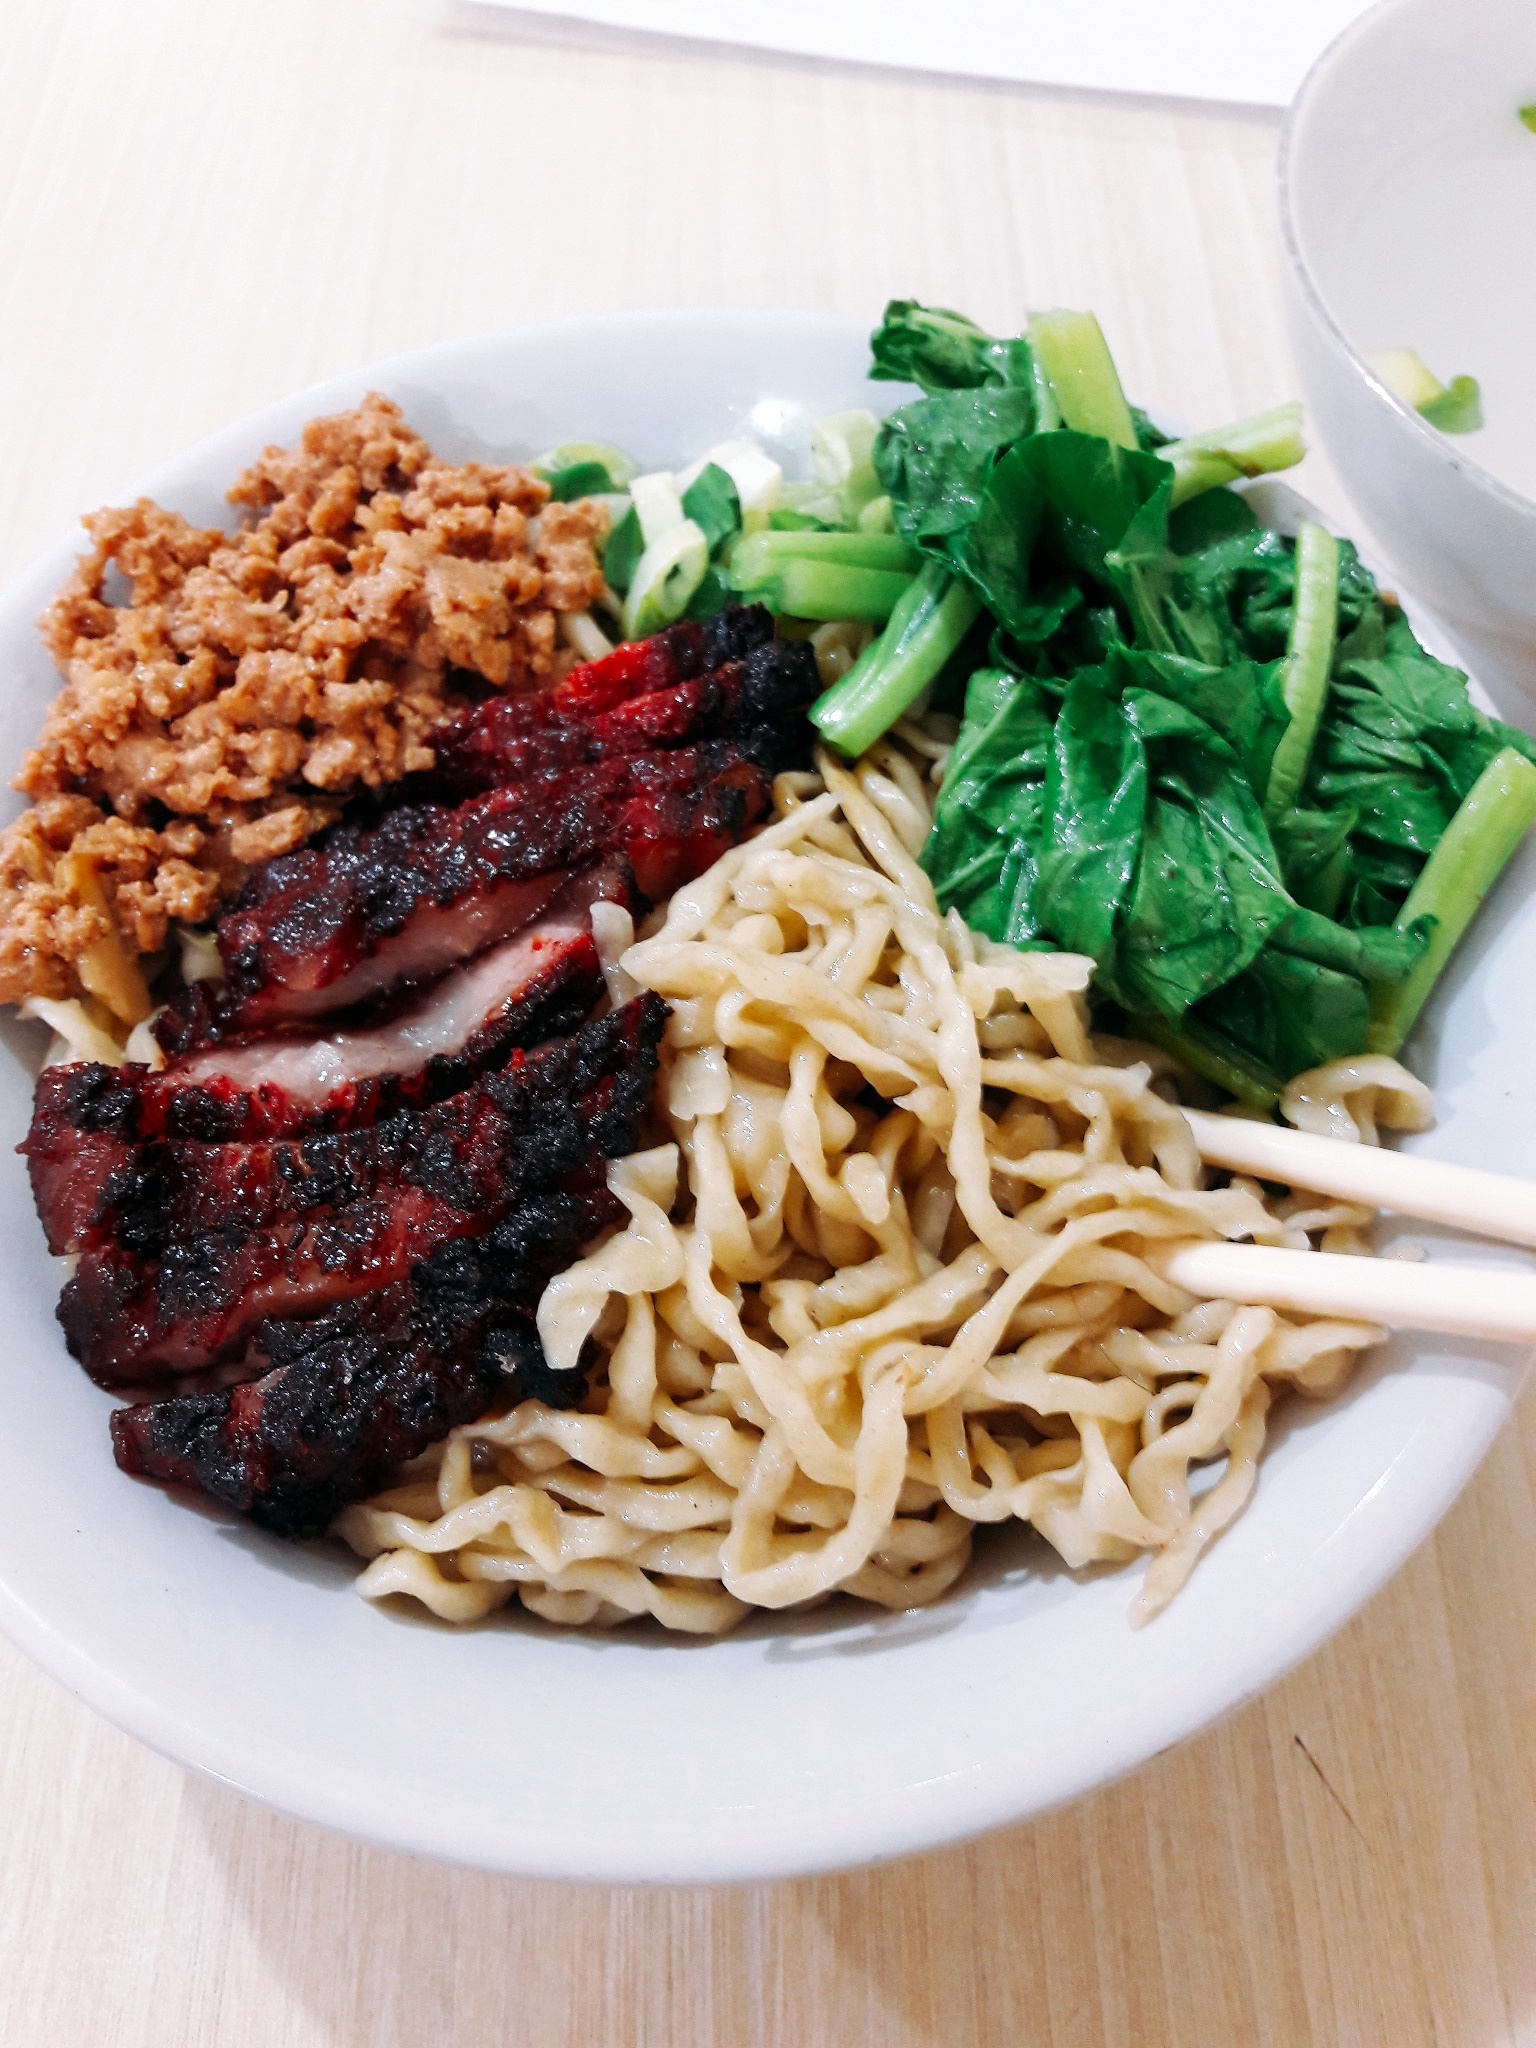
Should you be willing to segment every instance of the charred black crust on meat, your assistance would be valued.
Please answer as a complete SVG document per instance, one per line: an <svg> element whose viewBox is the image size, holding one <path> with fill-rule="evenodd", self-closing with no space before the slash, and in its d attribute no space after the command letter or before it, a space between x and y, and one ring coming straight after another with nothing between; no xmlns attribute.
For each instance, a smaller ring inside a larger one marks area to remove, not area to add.
<svg viewBox="0 0 1536 2048"><path fill-rule="evenodd" d="M569 770L548 784L514 783L457 805L403 805L370 831L348 826L259 870L217 927L225 980L213 989L174 997L156 1026L162 1044L182 1051L342 1010L365 967L383 988L441 972L501 933L466 920L496 917L507 904L510 932L522 920L516 909L540 878L578 873L607 856L627 855L642 894L655 900L699 872L766 811L782 748L770 728L753 728L738 737L646 752ZM424 971L417 953L424 933L440 951ZM457 953L460 929L474 937ZM377 993L365 975L361 994Z"/></svg>
<svg viewBox="0 0 1536 2048"><path fill-rule="evenodd" d="M536 1191L634 1147L654 1080L666 1005L649 994L430 1109L403 1111L362 1132L234 1146L153 1144L135 1149L106 1176L90 1241L62 1293L57 1313L71 1351L99 1383L115 1386L199 1370L240 1353L265 1304L315 1312L355 1294L385 1287L448 1240L485 1234Z"/></svg>
<svg viewBox="0 0 1536 2048"><path fill-rule="evenodd" d="M111 1221L111 1202L103 1198L106 1184L135 1148L158 1143L219 1145L304 1134L364 1130L402 1109L425 1107L449 1098L504 1066L524 1048L572 1032L591 1011L604 986L598 953L589 933L555 948L556 957L519 999L506 1004L450 1054L433 1054L416 1067L340 1083L318 1101L306 1101L269 1082L250 1090L225 1079L190 1084L172 1068L158 1073L144 1067L77 1064L46 1069L37 1082L32 1123L20 1149L27 1157L34 1199L52 1253L76 1253Z"/></svg>
<svg viewBox="0 0 1536 2048"><path fill-rule="evenodd" d="M609 708L562 715L553 698L498 697L479 704L433 736L437 765L415 783L420 794L439 798L461 798L508 784L550 781L568 769L652 750L728 738L772 773L806 764L811 731L803 712L821 689L814 656L808 641L769 641L748 646L744 656L626 699Z"/></svg>
<svg viewBox="0 0 1536 2048"><path fill-rule="evenodd" d="M340 1130L364 1125L396 1108L437 1101L505 1063L512 1052L574 1029L591 1011L603 988L600 960L588 933L551 948L553 956L522 993L475 1030L455 1052L433 1055L411 1070L373 1075L339 1086L318 1103L300 1102L273 1085L247 1090L228 1082L190 1083L172 1066L161 1074L133 1068L125 1085L136 1095L135 1134L221 1141L314 1130ZM222 1037L212 1006L198 983L163 1034L177 1058ZM413 991L374 1003L358 1014L325 1020L330 1030L366 1030L397 1020L420 994ZM627 901L634 892L611 889L612 900Z"/></svg>
<svg viewBox="0 0 1536 2048"><path fill-rule="evenodd" d="M394 1468L492 1406L535 1397L556 1408L574 1405L584 1389L582 1372L557 1373L547 1365L532 1321L531 1308L545 1282L622 1211L599 1180L579 1189L548 1191L533 1198L484 1239L445 1244L389 1297L348 1304L310 1322L268 1322L256 1343L268 1369L256 1380L227 1391L185 1396L118 1410L110 1422L119 1467L136 1475L195 1486L278 1534L299 1538L321 1535L341 1508L383 1484Z"/></svg>

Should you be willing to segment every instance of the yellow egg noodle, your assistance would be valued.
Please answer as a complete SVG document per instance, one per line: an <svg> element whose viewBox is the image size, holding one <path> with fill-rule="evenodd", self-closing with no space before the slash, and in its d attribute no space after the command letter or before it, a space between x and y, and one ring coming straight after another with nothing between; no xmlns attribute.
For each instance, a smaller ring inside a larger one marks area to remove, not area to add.
<svg viewBox="0 0 1536 2048"><path fill-rule="evenodd" d="M1030 1522L1072 1567L1151 1554L1131 1619L1155 1615L1251 1494L1273 1392L1331 1395L1380 1330L1190 1297L1161 1278L1148 1255L1170 1238L1217 1237L1363 1251L1370 1212L1297 1194L1275 1202L1248 1180L1206 1190L1188 1124L1165 1094L1166 1059L1086 1031L1087 958L1001 947L942 917L917 859L953 728L937 719L901 728L850 771L820 756L817 775L779 778L775 821L674 897L649 936L605 933L613 995L649 987L673 1005L658 1096L665 1142L610 1169L630 1222L547 1288L538 1323L551 1363L566 1368L595 1340L602 1366L581 1409L556 1413L533 1401L455 1431L381 1495L342 1514L336 1528L369 1563L358 1584L367 1597L409 1594L445 1620L475 1621L510 1598L561 1624L609 1623L646 1613L678 1631L720 1633L756 1607L789 1608L841 1591L895 1609L933 1601L965 1570L976 1523ZM1367 1058L1298 1078L1285 1103L1295 1122L1374 1143L1377 1122L1422 1124L1428 1094L1394 1062ZM1203 1492L1191 1487L1194 1467L1225 1464Z"/></svg>

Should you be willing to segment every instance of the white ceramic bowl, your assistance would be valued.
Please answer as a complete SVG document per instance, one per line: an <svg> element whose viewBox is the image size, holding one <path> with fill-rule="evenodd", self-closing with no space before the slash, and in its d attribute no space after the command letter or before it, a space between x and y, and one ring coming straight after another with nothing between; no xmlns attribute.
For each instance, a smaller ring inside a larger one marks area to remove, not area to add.
<svg viewBox="0 0 1536 2048"><path fill-rule="evenodd" d="M1536 98L1536 7L1528 0L1383 0L1336 39L1305 80L1285 122L1280 151L1280 189L1290 324L1310 423L1393 569L1440 617L1502 712L1530 728L1536 721L1536 140L1517 115ZM1414 348L1443 380L1465 372L1480 379L1486 426L1476 434L1449 437L1428 424L1373 374L1366 357L1399 346Z"/></svg>
<svg viewBox="0 0 1536 2048"><path fill-rule="evenodd" d="M59 1275L44 1253L21 1162L8 1150L29 1120L29 1077L0 1052L0 1329L0 1626L75 1693L163 1752L286 1811L398 1847L513 1872L614 1881L757 1879L901 1855L1025 1817L1126 1771L1264 1687L1345 1621L1418 1544L1464 1483L1507 1413L1522 1361L1467 1345L1399 1344L1377 1356L1343 1400L1282 1419L1253 1504L1162 1618L1138 1635L1125 1623L1136 1572L1069 1573L1026 1532L981 1543L974 1573L934 1610L898 1616L836 1603L805 1617L764 1617L719 1644L669 1640L647 1627L580 1636L510 1613L463 1632L356 1598L353 1559L328 1545L290 1546L117 1474L107 1444L109 1401L67 1357L53 1315ZM142 488L202 520L216 519L233 473L268 441L294 437L306 419L384 389L445 454L517 454L575 437L612 440L649 465L679 460L744 427L799 450L817 414L900 397L899 387L865 385L866 333L852 322L791 314L673 313L576 322L440 347L335 380L269 409L169 464ZM1441 1122L1426 1151L1519 1171L1536 1155L1536 1108L1526 1026L1536 995L1536 848L1507 877L1431 1006L1415 1055L1440 1088ZM0 762L17 760L56 682L31 623L72 562L70 536L0 602Z"/></svg>

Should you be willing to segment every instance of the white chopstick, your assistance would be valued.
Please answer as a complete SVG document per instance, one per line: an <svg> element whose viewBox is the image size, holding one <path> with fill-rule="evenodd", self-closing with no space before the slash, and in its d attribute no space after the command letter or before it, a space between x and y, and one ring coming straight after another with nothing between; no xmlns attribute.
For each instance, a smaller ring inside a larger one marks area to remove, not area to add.
<svg viewBox="0 0 1536 2048"><path fill-rule="evenodd" d="M1248 1119L1185 1110L1201 1157L1207 1162L1307 1190L1458 1228L1497 1240L1536 1247L1536 1182L1306 1133Z"/></svg>
<svg viewBox="0 0 1536 2048"><path fill-rule="evenodd" d="M1536 1275L1510 1269L1424 1263L1205 1241L1181 1242L1148 1254L1149 1261L1168 1279L1192 1295L1374 1323L1388 1328L1536 1344Z"/></svg>

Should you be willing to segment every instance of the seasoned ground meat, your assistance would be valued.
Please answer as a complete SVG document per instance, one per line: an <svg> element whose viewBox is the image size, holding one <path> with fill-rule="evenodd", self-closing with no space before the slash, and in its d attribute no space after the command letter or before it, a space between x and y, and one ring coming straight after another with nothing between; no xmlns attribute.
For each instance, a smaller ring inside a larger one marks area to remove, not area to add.
<svg viewBox="0 0 1536 2048"><path fill-rule="evenodd" d="M353 411L309 424L296 450L269 449L229 493L248 515L234 533L199 528L147 501L86 520L94 545L42 621L43 636L66 681L16 782L35 804L0 840L0 1001L93 992L121 1015L141 1002L132 957L164 945L169 920L206 920L253 864L291 850L333 820L348 795L433 766L432 732L464 703L453 672L469 672L498 689L528 689L567 666L556 614L584 611L603 586L597 547L607 519L600 500L550 505L545 483L523 467L440 463L391 402L375 394Z"/></svg>

